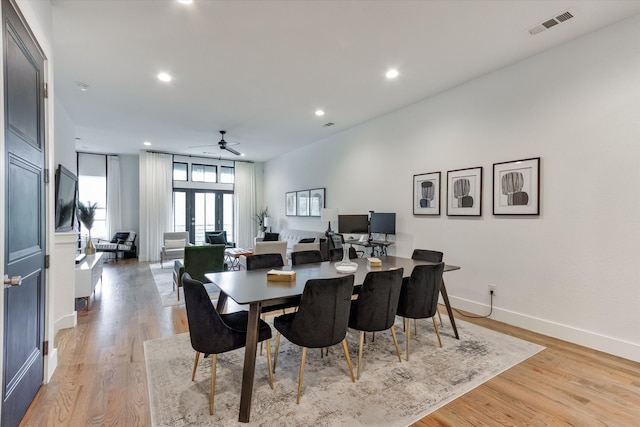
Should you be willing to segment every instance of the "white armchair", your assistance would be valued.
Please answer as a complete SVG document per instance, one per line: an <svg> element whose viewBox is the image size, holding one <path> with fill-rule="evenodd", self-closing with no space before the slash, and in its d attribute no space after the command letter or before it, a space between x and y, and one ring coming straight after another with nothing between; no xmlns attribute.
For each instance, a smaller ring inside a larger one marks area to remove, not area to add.
<svg viewBox="0 0 640 427"><path fill-rule="evenodd" d="M180 259L184 258L184 250L186 246L190 246L189 239L189 233L185 231L186 232L167 232L163 233L163 245L160 254L161 268L163 268L163 260Z"/></svg>

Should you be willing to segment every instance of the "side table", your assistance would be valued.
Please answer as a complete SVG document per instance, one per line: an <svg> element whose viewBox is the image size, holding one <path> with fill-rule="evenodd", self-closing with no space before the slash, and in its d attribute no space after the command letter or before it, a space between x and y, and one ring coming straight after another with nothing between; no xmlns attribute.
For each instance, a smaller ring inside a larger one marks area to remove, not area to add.
<svg viewBox="0 0 640 427"><path fill-rule="evenodd" d="M249 249L235 248L226 248L225 251L225 260L228 264L230 270L240 270L239 258L242 256L249 256L253 255L253 251Z"/></svg>

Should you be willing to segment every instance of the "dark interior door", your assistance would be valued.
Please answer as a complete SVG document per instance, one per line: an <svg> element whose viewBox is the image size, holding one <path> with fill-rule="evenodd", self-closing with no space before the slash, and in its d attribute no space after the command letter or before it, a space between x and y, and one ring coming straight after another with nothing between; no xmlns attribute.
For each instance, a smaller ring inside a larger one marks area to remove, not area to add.
<svg viewBox="0 0 640 427"><path fill-rule="evenodd" d="M4 272L10 276L22 276L22 285L4 288L4 321L2 405L2 426L17 426L42 383L43 377L44 300L45 209L44 156L44 59L9 0L2 0L2 9L4 40L3 53L5 101L5 193L5 247Z"/></svg>

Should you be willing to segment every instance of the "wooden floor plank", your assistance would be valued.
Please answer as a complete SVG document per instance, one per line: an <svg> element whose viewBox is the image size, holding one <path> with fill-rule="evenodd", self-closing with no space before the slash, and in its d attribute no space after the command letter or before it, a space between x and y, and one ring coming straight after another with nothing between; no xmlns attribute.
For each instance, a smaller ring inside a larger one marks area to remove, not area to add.
<svg viewBox="0 0 640 427"><path fill-rule="evenodd" d="M91 310L86 311L83 300L77 301L78 327L60 331L54 340L58 353L58 366L51 381L40 389L22 422L21 426L151 426L143 341L189 331L184 306L163 307L147 263L126 260L104 264L103 283L99 284L91 301ZM500 332L543 345L546 349L473 390L415 423L414 426L493 426L497 425L528 426L621 426L638 425L640 402L640 364L488 319L467 319L459 316L465 320Z"/></svg>

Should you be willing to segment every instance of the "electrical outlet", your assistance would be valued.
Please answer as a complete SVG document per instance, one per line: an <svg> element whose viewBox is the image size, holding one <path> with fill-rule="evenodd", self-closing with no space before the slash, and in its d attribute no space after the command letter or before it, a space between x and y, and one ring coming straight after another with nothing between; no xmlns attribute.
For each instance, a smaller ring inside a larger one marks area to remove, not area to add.
<svg viewBox="0 0 640 427"><path fill-rule="evenodd" d="M493 284L489 284L488 287L489 292L490 294L492 293L495 297L496 295L497 285Z"/></svg>

